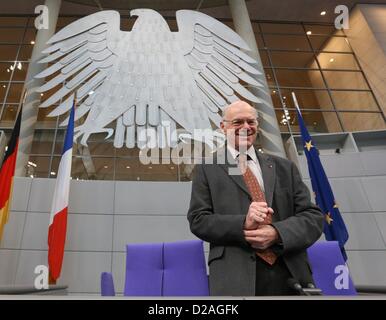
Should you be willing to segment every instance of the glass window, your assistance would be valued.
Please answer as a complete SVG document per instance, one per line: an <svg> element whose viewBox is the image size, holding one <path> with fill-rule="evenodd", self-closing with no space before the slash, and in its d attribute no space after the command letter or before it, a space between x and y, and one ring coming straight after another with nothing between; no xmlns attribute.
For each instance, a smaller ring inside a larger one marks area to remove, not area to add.
<svg viewBox="0 0 386 320"><path fill-rule="evenodd" d="M113 138L110 137L109 139L105 140L107 134L103 133L96 133L91 135L90 136L88 140L88 147L90 154L94 156L97 155L105 155L114 156L115 149L113 145ZM79 140L79 142L81 138L80 136Z"/></svg>
<svg viewBox="0 0 386 320"><path fill-rule="evenodd" d="M19 103L21 98L23 88L24 84L22 83L11 83L11 85L8 93L7 100L8 103Z"/></svg>
<svg viewBox="0 0 386 320"><path fill-rule="evenodd" d="M322 133L343 132L341 127L336 112L322 112L302 111L302 116L306 125L307 129L309 130L310 134L315 133ZM296 112L295 110L289 110L285 111L276 111L278 121L280 125L280 129L286 125L290 125L292 132L300 132ZM287 130L282 132L287 132Z"/></svg>
<svg viewBox="0 0 386 320"><path fill-rule="evenodd" d="M360 69L353 55L353 54L328 53L327 53L319 53L317 56L320 66L323 69L341 69L356 70L360 70Z"/></svg>
<svg viewBox="0 0 386 320"><path fill-rule="evenodd" d="M344 35L342 31L341 30L337 30L334 25L305 25L306 32L311 31L312 33L312 35L325 35L329 36L334 35Z"/></svg>
<svg viewBox="0 0 386 320"><path fill-rule="evenodd" d="M270 93L271 97L274 107L279 108L283 107L280 99L279 90L275 87L270 87Z"/></svg>
<svg viewBox="0 0 386 320"><path fill-rule="evenodd" d="M60 29L75 21L79 19L79 17L59 17L57 21L57 25L56 32Z"/></svg>
<svg viewBox="0 0 386 320"><path fill-rule="evenodd" d="M309 38L313 48L316 51L321 51L342 52L350 52L352 51L345 37L335 37L311 35L310 34Z"/></svg>
<svg viewBox="0 0 386 320"><path fill-rule="evenodd" d="M308 68L316 68L312 65L314 61L314 54L306 52L294 52L288 51L284 52L276 51L271 51L270 53L273 65L276 67L285 67Z"/></svg>
<svg viewBox="0 0 386 320"><path fill-rule="evenodd" d="M178 169L179 177L180 181L191 181L192 179L192 175L194 167L194 164L184 164L184 163L180 165L179 164Z"/></svg>
<svg viewBox="0 0 386 320"><path fill-rule="evenodd" d="M280 89L282 95L285 102L287 108L295 108L294 102L292 96L292 92L294 92L298 101L299 105L301 109L318 109L333 110L333 105L330 97L327 90L308 90L286 89Z"/></svg>
<svg viewBox="0 0 386 320"><path fill-rule="evenodd" d="M57 124L57 117L48 117L48 114L53 111L55 107L53 106L46 108L39 108L38 113L38 118L37 118L39 125L39 127L46 128L55 128Z"/></svg>
<svg viewBox="0 0 386 320"><path fill-rule="evenodd" d="M311 49L307 40L306 36L284 35L271 35L265 34L267 35L264 35L265 42L267 47L271 49L278 49L298 51L302 50L306 51L310 51Z"/></svg>
<svg viewBox="0 0 386 320"><path fill-rule="evenodd" d="M5 105L3 112L1 116L1 125L8 126L13 126L13 124L16 119L16 117L18 113L18 105Z"/></svg>
<svg viewBox="0 0 386 320"><path fill-rule="evenodd" d="M267 51L265 50L259 50L260 57L262 62L263 66L268 66L269 68L270 64Z"/></svg>
<svg viewBox="0 0 386 320"><path fill-rule="evenodd" d="M275 69L276 76L279 84L279 86L292 87L305 87L324 88L324 83L321 74L319 70L293 70L279 69Z"/></svg>
<svg viewBox="0 0 386 320"><path fill-rule="evenodd" d="M85 167L85 163L82 157L78 156L74 156L72 160L71 177L76 180L76 179L80 179L91 180L97 179L97 176L95 170L90 170L89 168L89 172L87 171Z"/></svg>
<svg viewBox="0 0 386 320"><path fill-rule="evenodd" d="M380 113L369 113L347 112L340 112L340 116L342 120L345 131L355 131L378 130L382 130L386 129L385 121Z"/></svg>
<svg viewBox="0 0 386 320"><path fill-rule="evenodd" d="M255 33L255 36L258 49L259 48L265 48L266 46L264 44L263 39L261 34Z"/></svg>
<svg viewBox="0 0 386 320"><path fill-rule="evenodd" d="M13 64L15 66L13 74L11 72L12 77L11 81L25 81L29 63L19 61Z"/></svg>
<svg viewBox="0 0 386 320"><path fill-rule="evenodd" d="M32 55L32 51L34 46L29 44L30 45L25 45L21 46L20 51L18 56L18 60L21 61L29 61Z"/></svg>
<svg viewBox="0 0 386 320"><path fill-rule="evenodd" d="M96 157L92 157L84 155L81 159L87 175L91 177L95 175L95 178L99 180L114 180L114 170L115 160L114 158L100 157L101 158ZM73 179L78 177L73 175Z"/></svg>
<svg viewBox="0 0 386 320"><path fill-rule="evenodd" d="M7 27L12 26L16 26L23 27L26 25L27 21L28 18L24 17L0 17L0 26L5 26Z"/></svg>
<svg viewBox="0 0 386 320"><path fill-rule="evenodd" d="M56 130L56 136L54 150L54 154L58 154L60 155L62 153L64 141L65 133L65 129L61 128L57 129ZM78 152L77 153L78 148L73 148L73 155L77 154Z"/></svg>
<svg viewBox="0 0 386 320"><path fill-rule="evenodd" d="M7 62L0 62L0 81L9 81L11 76L11 70L9 68L11 64Z"/></svg>
<svg viewBox="0 0 386 320"><path fill-rule="evenodd" d="M380 111L373 95L370 91L336 91L332 90L331 92L336 108L342 110L353 110L374 111Z"/></svg>
<svg viewBox="0 0 386 320"><path fill-rule="evenodd" d="M17 53L19 46L20 45L12 45L14 44L5 45L0 44L0 61L8 61L12 62L16 60Z"/></svg>
<svg viewBox="0 0 386 320"><path fill-rule="evenodd" d="M29 176L32 178L38 178L36 177L43 178L47 178L48 176L48 172L50 169L50 163L51 157L49 156L30 156L29 159L29 164L27 164L27 176Z"/></svg>
<svg viewBox="0 0 386 320"><path fill-rule="evenodd" d="M34 28L28 28L25 33L24 35L23 42L24 44L28 44L32 45L34 44L30 42L33 41L35 41L37 30Z"/></svg>
<svg viewBox="0 0 386 320"><path fill-rule="evenodd" d="M335 89L351 89L370 90L361 72L334 71L323 71L328 87Z"/></svg>
<svg viewBox="0 0 386 320"><path fill-rule="evenodd" d="M272 23L260 23L261 27L263 33L275 33L296 34L304 34L304 30L300 24L292 24L278 23L280 24Z"/></svg>
<svg viewBox="0 0 386 320"><path fill-rule="evenodd" d="M22 42L23 37L24 33L24 28L5 28L1 27L0 30L0 43L18 43Z"/></svg>
<svg viewBox="0 0 386 320"><path fill-rule="evenodd" d="M153 164L145 165L141 164L138 158L118 158L117 162L115 179L118 180L141 181L178 181L178 167L175 163L165 164Z"/></svg>
<svg viewBox="0 0 386 320"><path fill-rule="evenodd" d="M9 84L5 82L1 82L0 85L0 103L1 105L4 101L6 95L7 89L7 88Z"/></svg>
<svg viewBox="0 0 386 320"><path fill-rule="evenodd" d="M31 150L31 154L42 154L51 155L52 151L52 147L55 133L55 130L35 129L32 145Z"/></svg>
<svg viewBox="0 0 386 320"><path fill-rule="evenodd" d="M265 73L267 82L269 86L274 86L276 84L274 78L273 72L271 68L264 68Z"/></svg>

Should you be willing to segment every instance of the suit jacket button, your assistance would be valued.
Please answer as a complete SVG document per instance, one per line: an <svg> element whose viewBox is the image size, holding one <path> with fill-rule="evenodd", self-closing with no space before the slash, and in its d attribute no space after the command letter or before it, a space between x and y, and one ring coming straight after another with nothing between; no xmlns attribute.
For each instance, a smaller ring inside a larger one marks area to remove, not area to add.
<svg viewBox="0 0 386 320"><path fill-rule="evenodd" d="M256 261L256 254L254 253L250 256L251 260Z"/></svg>

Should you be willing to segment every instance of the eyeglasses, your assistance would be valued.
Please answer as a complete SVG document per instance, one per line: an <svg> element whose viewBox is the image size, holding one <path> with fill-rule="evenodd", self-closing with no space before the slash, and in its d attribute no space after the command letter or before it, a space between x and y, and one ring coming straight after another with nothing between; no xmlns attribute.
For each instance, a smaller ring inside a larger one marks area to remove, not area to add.
<svg viewBox="0 0 386 320"><path fill-rule="evenodd" d="M258 122L258 120L256 119L236 119L232 120L223 120L223 122L227 122L231 123L234 127L239 127L243 126L245 122L250 126L257 126Z"/></svg>

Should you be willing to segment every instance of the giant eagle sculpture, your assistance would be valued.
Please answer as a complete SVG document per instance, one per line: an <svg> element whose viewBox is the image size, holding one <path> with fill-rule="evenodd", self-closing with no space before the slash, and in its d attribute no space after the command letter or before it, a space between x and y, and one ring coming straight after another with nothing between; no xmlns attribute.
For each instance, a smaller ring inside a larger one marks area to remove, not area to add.
<svg viewBox="0 0 386 320"><path fill-rule="evenodd" d="M174 147L182 137L199 140L204 138L195 133L197 128L203 131L219 127L222 111L226 105L241 98L257 103L262 102L244 86L263 86L250 75L261 74L253 65L257 62L245 53L249 48L243 39L231 29L214 18L199 12L187 10L180 10L175 13L179 32L172 32L164 18L156 11L149 9L137 9L131 11L129 15L138 17L131 31L120 31L120 14L116 11L102 11L85 17L68 25L54 35L48 42L50 46L42 52L48 55L38 62L51 64L35 78L52 77L37 90L42 93L58 87L54 94L41 104L39 108L45 108L55 104L60 104L48 115L53 117L65 114L71 109L76 91L76 102L75 119L82 123L75 128L75 140L80 139L81 144L86 145L89 137L94 133L106 132L108 138L114 133L114 146L120 149L124 145L129 148L140 147L159 148ZM176 128L183 129L184 133L178 134ZM66 127L68 118L60 124Z"/></svg>

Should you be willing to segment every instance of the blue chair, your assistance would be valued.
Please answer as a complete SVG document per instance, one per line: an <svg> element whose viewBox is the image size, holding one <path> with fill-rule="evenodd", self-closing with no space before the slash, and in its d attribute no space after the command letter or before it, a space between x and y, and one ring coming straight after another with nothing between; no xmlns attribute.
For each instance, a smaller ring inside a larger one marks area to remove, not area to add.
<svg viewBox="0 0 386 320"><path fill-rule="evenodd" d="M348 272L348 269L344 270L346 264L342 255L337 241L322 241L316 243L307 249L309 259L313 273L313 278L316 286L322 290L323 295L356 295L357 293L351 278ZM341 278L348 277L346 281L348 285L346 288L339 286L339 277ZM335 285L337 281L338 285Z"/></svg>
<svg viewBox="0 0 386 320"><path fill-rule="evenodd" d="M202 240L192 240L169 243L131 244L126 246L127 253L126 258L126 274L124 292L125 296L209 296L209 287ZM101 278L101 292L102 296L111 296L115 295L113 279L111 273L102 273Z"/></svg>

